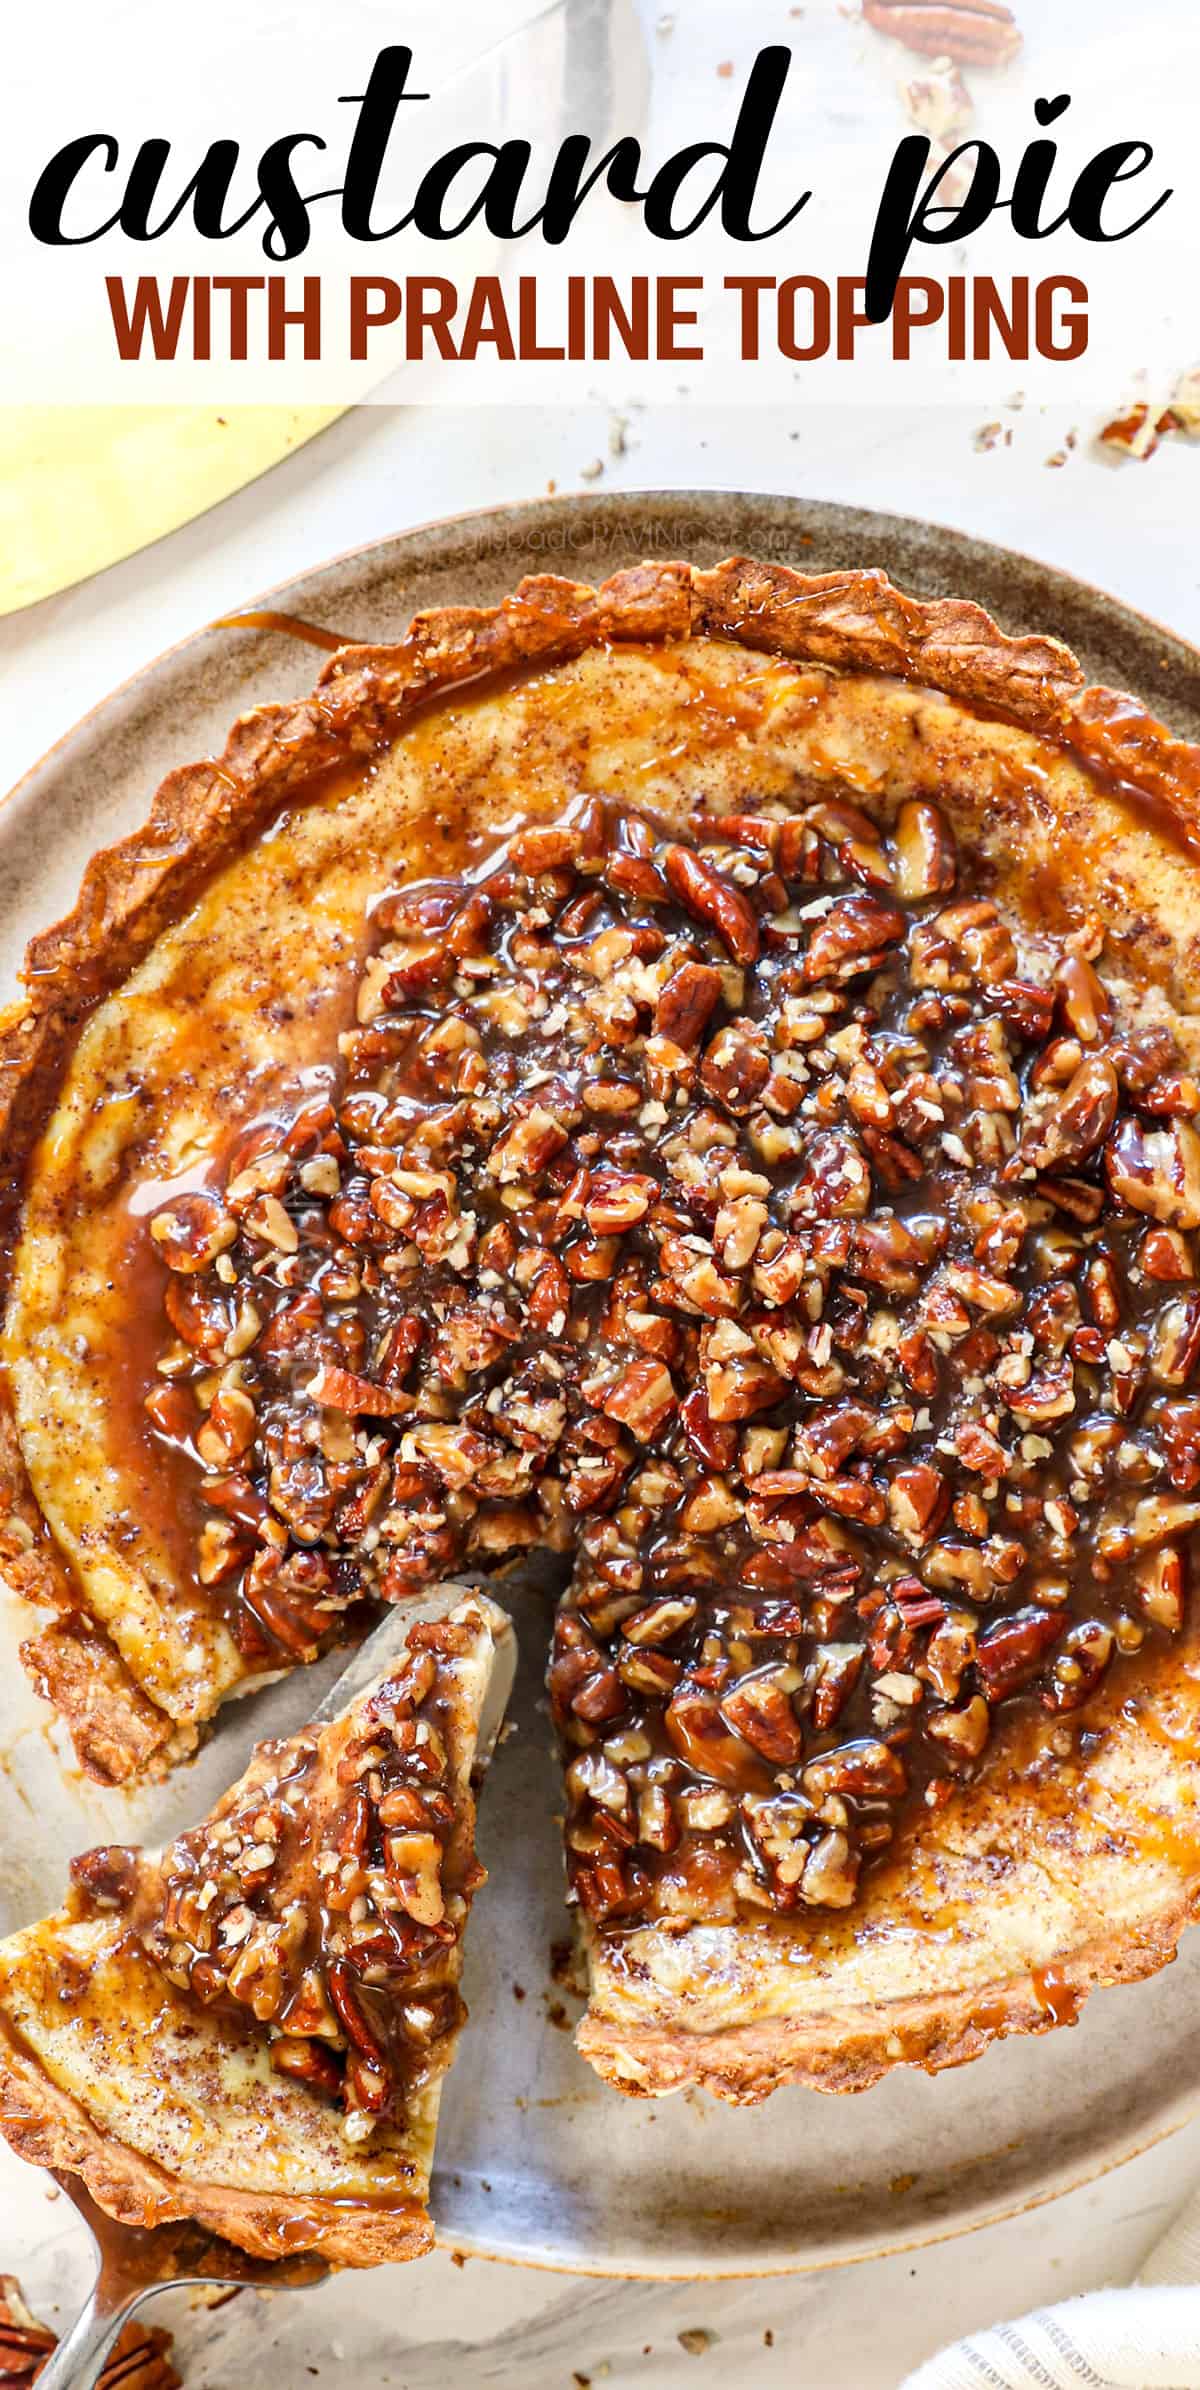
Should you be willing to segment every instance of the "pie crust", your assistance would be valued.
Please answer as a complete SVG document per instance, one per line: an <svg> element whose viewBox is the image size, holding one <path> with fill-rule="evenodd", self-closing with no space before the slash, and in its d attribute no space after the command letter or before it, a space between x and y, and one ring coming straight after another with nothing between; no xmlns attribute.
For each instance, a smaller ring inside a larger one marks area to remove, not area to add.
<svg viewBox="0 0 1200 2390"><path fill-rule="evenodd" d="M639 566L594 590L546 577L527 581L499 607L419 616L397 647L340 650L303 705L262 709L237 724L222 758L172 774L160 789L146 830L93 861L75 914L31 944L24 999L7 1015L0 1040L0 1117L15 1188L30 1163L13 1265L0 1444L0 1554L17 1589L56 1612L26 1654L90 1771L115 1781L184 1750L239 1671L227 1662L197 1671L195 1701L154 1664L155 1602L140 1650L96 1600L96 1572L86 1543L70 1562L29 1474L37 1372L30 1326L62 1328L44 1257L69 1268L72 1147L62 1096L115 1015L105 998L147 988L159 947L218 884L226 892L258 832L290 806L346 843L364 825L387 849L368 855L369 887L412 872L446 819L446 784L479 825L549 815L582 786L620 787L631 771L645 805L683 829L702 790L707 811L736 811L761 792L810 800L833 785L885 823L906 798L936 799L1016 909L1066 927L1097 911L1107 927L1110 980L1134 1017L1170 1021L1188 1052L1200 960L1194 877L1200 844L1200 757L1123 695L1089 687L1070 653L1053 639L1009 639L973 604L911 599L872 572L811 577L737 558L706 572L680 564ZM652 1925L587 1935L593 1994L579 2046L622 2090L652 2094L696 2082L730 2099L757 2099L786 2079L856 2089L901 2060L937 2067L975 2055L993 2037L1067 2022L1090 1988L1151 1973L1172 1955L1200 1883L1191 1638L1141 1673L1136 1704L1096 1704L1097 1742L1064 1783L1039 1773L1039 1734L1013 1731L980 1780L877 1865L851 1914L669 1932ZM353 939L343 922L324 954L348 973ZM325 774L326 801L299 806Z"/></svg>

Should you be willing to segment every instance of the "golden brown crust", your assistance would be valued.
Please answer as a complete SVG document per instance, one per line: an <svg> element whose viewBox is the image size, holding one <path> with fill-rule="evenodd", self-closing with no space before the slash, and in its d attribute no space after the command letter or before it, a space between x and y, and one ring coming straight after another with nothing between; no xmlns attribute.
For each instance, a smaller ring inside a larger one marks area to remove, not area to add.
<svg viewBox="0 0 1200 2390"><path fill-rule="evenodd" d="M832 2010L824 2019L775 2017L700 2035L669 2026L623 2029L608 2017L588 2011L576 2031L576 2046L598 2073L628 2097L659 2097L697 2086L731 2105L755 2105L787 2083L833 2095L864 2091L901 2063L934 2074L977 2059L991 2043L1017 2035L1041 2034L1073 2023L1092 1992L1147 1979L1175 1958L1180 1934L1200 1913L1199 1887L1146 1922L1138 1935L1104 1934L1074 1950L1054 1967L1052 1984L1028 1970L985 1986L890 2001L872 2009Z"/></svg>
<svg viewBox="0 0 1200 2390"><path fill-rule="evenodd" d="M80 2175L100 2206L119 2221L143 2227L190 2218L256 2256L271 2260L308 2249L339 2265L358 2267L405 2260L424 2254L433 2244L433 2228L420 2203L388 2207L316 2197L301 2203L291 2196L192 2183L182 2190L160 2166L99 2129L76 2098L53 2083L40 2065L16 2043L0 2019L0 2120L7 2143L27 2162Z"/></svg>
<svg viewBox="0 0 1200 2390"><path fill-rule="evenodd" d="M23 1642L20 1653L37 1689L70 1722L77 1749L86 1754L88 1773L97 1781L114 1784L150 1766L172 1740L172 1722L144 1694L105 1633L77 1609L57 1615L38 1635ZM185 1739L176 1733L173 1747L181 1754Z"/></svg>

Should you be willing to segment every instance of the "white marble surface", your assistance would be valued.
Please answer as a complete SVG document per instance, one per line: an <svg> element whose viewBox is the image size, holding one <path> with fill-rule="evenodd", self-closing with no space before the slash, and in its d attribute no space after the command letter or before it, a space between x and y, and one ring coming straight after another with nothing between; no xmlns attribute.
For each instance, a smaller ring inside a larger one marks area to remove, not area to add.
<svg viewBox="0 0 1200 2390"><path fill-rule="evenodd" d="M1200 2125L1095 2185L1027 2216L936 2248L796 2278L698 2283L606 2282L472 2260L460 2268L439 2251L418 2265L263 2298L244 2293L214 2314L195 2311L181 2295L166 2294L154 2313L174 2330L187 2390L241 2390L248 2381L299 2390L310 2380L379 2390L568 2390L577 2375L609 2390L701 2390L716 2377L735 2390L894 2390L908 2370L947 2339L1002 2316L1131 2275L1200 2171ZM42 2181L0 2147L0 2257L7 2266L20 2248L22 2278L35 2311L53 2321L70 2312L88 2280L84 2233L59 2193L42 2209ZM712 2336L700 2358L681 2346L679 2334Z"/></svg>
<svg viewBox="0 0 1200 2390"><path fill-rule="evenodd" d="M573 487L740 486L826 497L920 514L1015 545L1107 587L1200 643L1200 570L1196 539L1200 453L1182 442L1165 447L1147 466L1115 468L1089 450L1086 417L1005 407L1006 384L992 408L725 414L689 406L630 418L623 454L610 455L610 410L418 413L369 409L343 421L248 490L142 555L0 627L0 788L10 785L80 712L162 647L327 554L444 513ZM1128 2278L1200 2170L1200 2123L1096 2184L1046 2208L960 2241L824 2275L719 2285L591 2282L435 2254L423 2266L264 2301L241 2297L215 2315L177 2314L189 2390L230 2390L255 2375L295 2390L309 2379L352 2378L359 2390L429 2390L448 2382L555 2390L580 2375L622 2389L692 2380L697 2365L753 2386L802 2381L809 2390L887 2390L943 2339L1002 2314L1107 2281ZM86 2279L85 2239L65 2202L0 2148L0 2267L19 2256L28 2291L42 2312L69 2306ZM971 437L983 413L1012 428L1012 445L979 453ZM1072 428L1081 436L1061 470L1046 467ZM700 2355L680 2346L679 2333L713 2335Z"/></svg>

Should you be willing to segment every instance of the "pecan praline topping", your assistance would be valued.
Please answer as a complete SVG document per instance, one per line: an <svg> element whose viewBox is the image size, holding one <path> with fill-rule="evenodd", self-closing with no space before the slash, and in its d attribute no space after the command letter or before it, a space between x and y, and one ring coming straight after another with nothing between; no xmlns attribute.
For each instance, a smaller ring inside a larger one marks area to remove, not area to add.
<svg viewBox="0 0 1200 2390"><path fill-rule="evenodd" d="M153 1221L172 1333L148 1407L155 1432L195 1456L203 1517L198 1566L250 1658L312 1657L363 1599L399 1600L464 1562L488 1568L535 1544L574 1554L572 1583L556 1619L548 1684L566 1759L571 1893L595 1919L695 1918L847 1907L907 1809L939 1806L980 1766L1007 1711L1048 1712L1050 1754L1068 1749L1102 1680L1185 1620L1188 1541L1200 1517L1200 1300L1193 1241L1200 1219L1200 1093L1165 1026L1126 1019L1106 978L1102 931L1033 929L998 903L935 803L909 800L884 829L848 798L694 820L687 840L638 811L593 798L506 837L469 876L405 885L383 896L337 1085L289 1117L255 1124L210 1192L177 1200Z"/></svg>

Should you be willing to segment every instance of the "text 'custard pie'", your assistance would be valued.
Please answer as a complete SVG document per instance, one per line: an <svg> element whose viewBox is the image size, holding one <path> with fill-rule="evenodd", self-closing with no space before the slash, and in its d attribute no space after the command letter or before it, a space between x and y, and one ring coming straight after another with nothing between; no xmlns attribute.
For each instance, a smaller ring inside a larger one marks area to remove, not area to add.
<svg viewBox="0 0 1200 2390"><path fill-rule="evenodd" d="M742 561L638 567L596 589L535 578L497 608L419 616L398 646L339 650L307 703L246 716L221 759L171 775L143 833L92 863L76 914L35 941L3 1045L5 1132L14 1175L4 1359L5 1573L51 1612L26 1656L94 1774L120 1782L186 1753L227 1695L315 1656L465 1569L486 1576L535 1549L563 1556L547 1683L565 1768L567 1876L591 1975L580 2049L621 2090L652 2095L691 2083L744 2102L788 2080L859 2089L896 2063L953 2064L1000 2035L1067 2021L1091 1987L1150 1973L1172 1955L1200 1882L1192 1552L1200 1511L1197 793L1200 757L1045 639L1010 639L966 602L917 603L869 572L812 577ZM204 2014L218 2036L230 2011L226 1984Z"/></svg>

